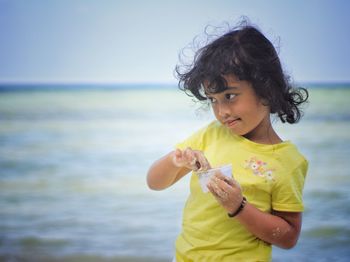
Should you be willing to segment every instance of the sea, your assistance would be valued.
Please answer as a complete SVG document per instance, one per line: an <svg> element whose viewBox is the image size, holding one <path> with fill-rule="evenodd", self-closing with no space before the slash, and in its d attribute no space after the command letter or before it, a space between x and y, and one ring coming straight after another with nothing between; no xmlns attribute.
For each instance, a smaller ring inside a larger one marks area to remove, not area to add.
<svg viewBox="0 0 350 262"><path fill-rule="evenodd" d="M180 231L183 206L189 193L189 176L185 177L173 186L163 191L151 191L146 184L146 175L149 167L156 160L173 149L175 144L214 119L212 112L204 105L194 101L174 85L162 84L124 84L112 85L86 84L47 84L11 85L0 86L0 261L81 261L170 262L174 254L174 242ZM299 124L291 125L274 120L274 125L282 139L293 141L309 162L309 172L305 183L304 196L305 209L301 234L297 246L288 250L273 247L273 261L350 261L350 84L336 83L308 84L304 85L310 93L309 103L304 107L304 115Z"/></svg>

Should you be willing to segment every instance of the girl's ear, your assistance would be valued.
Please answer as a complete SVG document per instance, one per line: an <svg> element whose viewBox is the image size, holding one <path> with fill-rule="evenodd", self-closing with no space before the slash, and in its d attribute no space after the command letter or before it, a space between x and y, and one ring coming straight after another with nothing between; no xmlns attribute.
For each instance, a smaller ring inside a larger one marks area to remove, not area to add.
<svg viewBox="0 0 350 262"><path fill-rule="evenodd" d="M261 97L260 101L262 105L268 107L269 110L271 114L272 114L276 113L275 109L271 107L269 101L266 99L262 99Z"/></svg>
<svg viewBox="0 0 350 262"><path fill-rule="evenodd" d="M269 106L269 103L267 99L265 99L261 98L260 101L263 106Z"/></svg>

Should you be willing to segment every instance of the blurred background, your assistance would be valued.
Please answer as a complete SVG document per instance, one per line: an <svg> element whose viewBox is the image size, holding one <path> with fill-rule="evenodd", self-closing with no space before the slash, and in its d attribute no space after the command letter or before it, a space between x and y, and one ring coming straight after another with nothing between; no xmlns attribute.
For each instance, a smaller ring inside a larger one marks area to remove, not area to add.
<svg viewBox="0 0 350 262"><path fill-rule="evenodd" d="M224 31L238 22L244 14L265 33L278 49L285 71L292 76L296 84L308 88L311 98L301 122L296 125L284 125L276 121L275 126L282 138L293 141L310 161L310 168L304 191L305 210L301 236L297 246L291 250L273 249L273 261L350 261L350 227L348 220L350 213L350 173L347 161L350 154L350 53L348 46L350 36L348 29L350 4L346 1L187 1L82 1L0 0L0 261L171 261L174 251L174 241L180 230L182 209L188 195L188 176L166 191L156 192L148 189L145 180L148 168L155 160L172 149L175 144L213 119L212 113L178 90L173 72L183 48L191 44L196 35L197 42L205 41L204 29L207 24L210 32Z"/></svg>

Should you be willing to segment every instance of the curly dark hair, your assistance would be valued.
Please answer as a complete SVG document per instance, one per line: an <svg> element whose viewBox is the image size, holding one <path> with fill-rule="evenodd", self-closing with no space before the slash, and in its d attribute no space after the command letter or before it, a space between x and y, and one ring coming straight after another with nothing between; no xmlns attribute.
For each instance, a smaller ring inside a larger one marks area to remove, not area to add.
<svg viewBox="0 0 350 262"><path fill-rule="evenodd" d="M227 89L227 83L224 76L231 75L236 76L240 81L244 80L251 83L258 97L265 101L265 105L269 106L271 114L277 114L282 122L295 123L299 121L302 115L302 112L299 106L303 103L307 101L309 95L307 89L300 87L294 88L290 82L290 78L284 73L277 53L272 43L255 27L247 24L236 27L198 50L195 54L193 61L190 65L182 64L176 66L175 72L179 81L178 85L181 90L185 91L188 95L196 97L199 101L204 101L208 99L205 94L204 90L210 93L220 93ZM204 89L204 83L208 83Z"/></svg>

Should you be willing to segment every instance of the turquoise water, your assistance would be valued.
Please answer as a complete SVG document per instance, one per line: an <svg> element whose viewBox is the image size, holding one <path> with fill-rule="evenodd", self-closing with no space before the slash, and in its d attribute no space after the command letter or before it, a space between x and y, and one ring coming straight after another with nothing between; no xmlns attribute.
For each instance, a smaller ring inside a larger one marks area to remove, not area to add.
<svg viewBox="0 0 350 262"><path fill-rule="evenodd" d="M198 128L209 122L213 117L209 111L202 110L187 97L175 88L168 87L148 88L94 89L55 88L9 91L0 91L0 261L171 261L174 241L180 229L182 208L188 194L188 176L168 190L157 192L149 190L145 183L145 175L149 166L154 160L172 149L173 145ZM350 153L350 88L326 86L322 88L309 88L311 98L304 119L294 126L275 123L276 128L282 137L294 141L310 162L310 171L306 181L304 197L306 208L303 219L302 233L297 247L291 250L274 249L273 261L350 261L350 220L350 172L347 164Z"/></svg>

